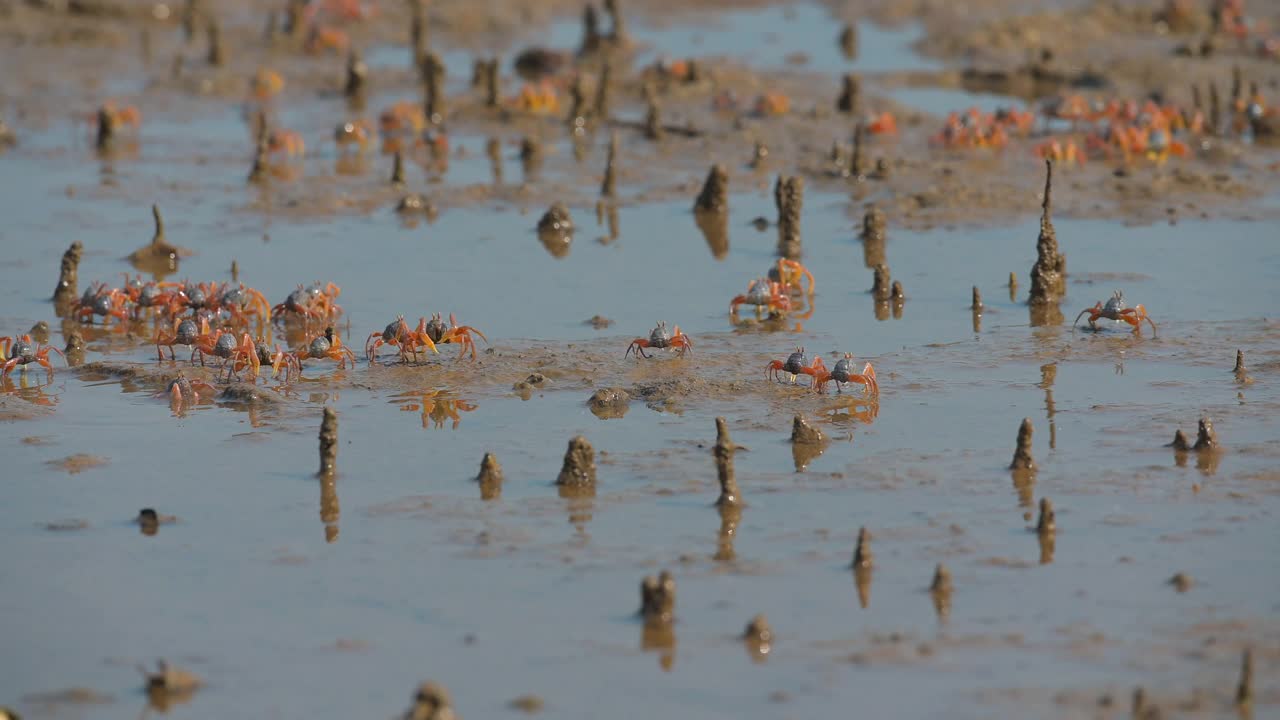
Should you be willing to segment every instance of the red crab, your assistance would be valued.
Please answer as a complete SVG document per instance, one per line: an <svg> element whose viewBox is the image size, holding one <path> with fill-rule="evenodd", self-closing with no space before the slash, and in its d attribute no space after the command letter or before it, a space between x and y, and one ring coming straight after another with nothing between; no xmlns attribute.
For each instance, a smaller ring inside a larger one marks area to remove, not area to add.
<svg viewBox="0 0 1280 720"><path fill-rule="evenodd" d="M682 333L678 325L674 327L674 331L668 332L665 321L659 321L647 340L643 338L636 338L629 346L624 356L630 355L634 351L637 357L651 357L644 353L644 348L663 349L675 350L680 357L692 349L692 343L688 336Z"/></svg>

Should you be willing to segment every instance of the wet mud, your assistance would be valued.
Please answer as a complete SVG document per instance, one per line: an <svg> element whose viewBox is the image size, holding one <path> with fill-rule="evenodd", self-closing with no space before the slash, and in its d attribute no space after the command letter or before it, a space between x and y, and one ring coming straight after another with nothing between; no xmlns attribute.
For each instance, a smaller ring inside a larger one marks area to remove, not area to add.
<svg viewBox="0 0 1280 720"><path fill-rule="evenodd" d="M1256 716L1275 711L1280 629L1275 622L1280 329L1275 321L1276 67L1267 49L1276 8L1249 1L1246 24L1216 31L1206 3L1055 3L722 2L286 3L278 7L229 3L0 3L0 61L8 70L0 116L0 332L66 351L51 364L16 363L0 382L0 452L6 463L0 575L20 579L1 602L10 645L30 649L0 672L0 700L22 717L279 714L444 718L529 713L595 718L602 702L655 715L830 716L834 707L904 717ZM275 348L298 353L326 329L299 322L248 324L265 365L230 382L219 358L156 357L157 314L76 317L86 289L124 286L136 282L242 281L277 303L301 283L335 282L344 311L327 337L355 349L395 317L450 317L485 333L473 358L459 336L422 352L334 363L305 353L301 376L271 368ZM1076 93L1091 106L1155 97L1205 121L1182 154L1101 152L1095 122L1057 112ZM820 282L784 313L730 316L725 305L781 257L802 261ZM875 365L880 392L766 378L768 364L799 346L832 366L848 353ZM1032 109L1035 126L999 148L939 145L946 115ZM1074 330L1063 315L1121 290L1147 304L1160 334L1105 319ZM631 338L650 339L656 318L680 326L693 348L627 357ZM1089 162L1044 161L1053 140L1078 140Z"/></svg>

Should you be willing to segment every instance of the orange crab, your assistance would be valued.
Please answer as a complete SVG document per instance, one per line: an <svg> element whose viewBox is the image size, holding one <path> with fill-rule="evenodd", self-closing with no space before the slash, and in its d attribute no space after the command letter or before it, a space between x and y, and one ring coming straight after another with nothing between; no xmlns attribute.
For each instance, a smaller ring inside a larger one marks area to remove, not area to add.
<svg viewBox="0 0 1280 720"><path fill-rule="evenodd" d="M288 158L295 158L303 156L305 152L305 143L301 135L295 131L282 129L273 129L267 135L267 152L276 155L282 155Z"/></svg>
<svg viewBox="0 0 1280 720"><path fill-rule="evenodd" d="M421 319L417 330L411 329L402 314L396 320L386 326L384 330L371 333L366 341L366 356L371 363L376 357L377 349L384 344L398 347L401 362L407 362L410 353L416 361L419 348L425 347L438 354L435 343L426 330L426 318Z"/></svg>
<svg viewBox="0 0 1280 720"><path fill-rule="evenodd" d="M207 319L202 319L203 329L192 319L175 318L171 328L162 328L157 332L155 342L157 349L158 359L163 360L163 347L169 347L172 359L177 360L173 349L173 345L181 345L193 347L201 336L210 334Z"/></svg>
<svg viewBox="0 0 1280 720"><path fill-rule="evenodd" d="M345 151L354 145L362 154L367 148L374 134L370 122L364 119L343 122L335 128L334 139L340 150Z"/></svg>
<svg viewBox="0 0 1280 720"><path fill-rule="evenodd" d="M384 135L415 134L422 132L427 127L427 120L424 109L420 104L409 101L399 101L379 114L379 129Z"/></svg>
<svg viewBox="0 0 1280 720"><path fill-rule="evenodd" d="M788 96L779 92L768 92L757 97L753 106L753 114L760 116L775 116L787 114L790 110L790 100Z"/></svg>
<svg viewBox="0 0 1280 720"><path fill-rule="evenodd" d="M216 391L216 387L200 379L192 380L179 373L177 377L169 381L166 390L156 393L153 397L170 399L172 406L180 406L194 402L200 402L202 398L210 398Z"/></svg>
<svg viewBox="0 0 1280 720"><path fill-rule="evenodd" d="M868 134L895 134L898 132L895 116L887 111L878 115L872 115L866 119L865 129Z"/></svg>
<svg viewBox="0 0 1280 720"><path fill-rule="evenodd" d="M775 267L770 268L768 274L768 280L782 285L784 290L800 292L806 295L813 296L815 289L815 281L811 272L799 262L783 258L779 258ZM807 288L803 285L802 280L807 280Z"/></svg>
<svg viewBox="0 0 1280 720"><path fill-rule="evenodd" d="M535 114L554 114L559 112L560 106L556 88L550 81L544 79L536 84L525 84L517 95L507 103L519 110Z"/></svg>
<svg viewBox="0 0 1280 720"><path fill-rule="evenodd" d="M97 283L86 290L78 302L73 315L78 321L92 323L95 314L103 316L105 324L112 316L122 321L128 319L130 313L128 308L129 300L128 293L118 289L110 288L103 283Z"/></svg>
<svg viewBox="0 0 1280 720"><path fill-rule="evenodd" d="M350 45L350 38L346 32L335 27L315 25L311 28L304 45L305 52L312 55L318 55L326 53L340 54L346 52Z"/></svg>
<svg viewBox="0 0 1280 720"><path fill-rule="evenodd" d="M54 347L33 341L29 333L21 336L0 338L0 359L3 363L3 369L0 373L0 377L7 377L15 367L20 367L25 371L27 364L36 363L46 368L51 380L53 373L53 366L49 359L49 353L53 352L64 358L62 351Z"/></svg>
<svg viewBox="0 0 1280 720"><path fill-rule="evenodd" d="M1140 333L1142 320L1148 321L1155 333L1157 328L1152 319L1148 316L1144 306L1140 304L1132 308L1126 307L1122 291L1116 290L1111 298L1104 303L1100 301L1092 307L1081 311L1073 323L1073 329L1083 315L1089 314L1089 328L1096 331L1100 329L1095 322L1099 319L1103 318L1115 321L1122 321L1131 325L1134 333Z"/></svg>
<svg viewBox="0 0 1280 720"><path fill-rule="evenodd" d="M816 357L811 364L807 361L807 356L803 347L797 347L795 351L790 354L785 361L773 360L767 365L766 376L771 379L778 380L782 372L788 373L794 385L798 375L803 374L808 375L816 380L819 373L825 371L825 367L820 357Z"/></svg>
<svg viewBox="0 0 1280 720"><path fill-rule="evenodd" d="M870 362L866 363L861 373L856 374L852 371L854 367L851 353L845 353L842 359L828 372L820 357L815 359L814 366L818 368L818 372L814 377L815 389L819 392L823 392L827 383L833 380L836 384L838 394L844 383L857 383L863 385L867 395L878 397L878 385L874 368Z"/></svg>
<svg viewBox="0 0 1280 720"><path fill-rule="evenodd" d="M285 87L285 80L277 71L264 67L259 67L250 80L250 92L253 99L263 103L279 94Z"/></svg>
<svg viewBox="0 0 1280 720"><path fill-rule="evenodd" d="M1035 147L1036 156L1043 160L1051 160L1056 164L1062 163L1084 165L1086 160L1085 155L1079 148L1074 140L1063 142L1055 139L1043 142Z"/></svg>
<svg viewBox="0 0 1280 720"><path fill-rule="evenodd" d="M356 361L355 354L343 344L340 338L330 325L322 334L314 335L305 343L303 348L292 353L280 353L278 358L273 362L273 373L278 372L279 368L289 362L287 359L290 355L296 363L300 373L302 359L328 359L338 362L340 368L345 368L348 360L354 368ZM286 367L286 377L288 372Z"/></svg>
<svg viewBox="0 0 1280 720"><path fill-rule="evenodd" d="M787 314L792 308L791 300L782 283L769 280L766 276L754 280L750 283L746 294L738 295L731 300L730 309L732 315L736 315L739 305L745 304L754 305L758 314L762 308L775 317Z"/></svg>
<svg viewBox="0 0 1280 720"><path fill-rule="evenodd" d="M310 287L300 284L283 302L272 307L270 315L273 321L283 321L292 317L301 318L307 321L315 320L328 321L342 314L342 308L335 302L342 290L332 282L322 286L317 282Z"/></svg>
<svg viewBox="0 0 1280 720"><path fill-rule="evenodd" d="M455 315L451 313L447 324L443 321L441 313L434 313L430 321L422 317L415 332L421 337L425 337L436 345L458 343L461 347L457 359L461 359L470 351L472 361L476 359L476 351L472 333L478 336L487 343L487 337L481 332L473 327L464 325L458 325Z"/></svg>
<svg viewBox="0 0 1280 720"><path fill-rule="evenodd" d="M644 353L644 348L675 350L679 356L683 357L686 352L691 351L693 346L689 337L681 332L679 326L675 326L673 331L668 332L665 321L659 321L651 333L648 339L637 338L631 342L624 356L628 356L634 351L637 357L651 357Z"/></svg>

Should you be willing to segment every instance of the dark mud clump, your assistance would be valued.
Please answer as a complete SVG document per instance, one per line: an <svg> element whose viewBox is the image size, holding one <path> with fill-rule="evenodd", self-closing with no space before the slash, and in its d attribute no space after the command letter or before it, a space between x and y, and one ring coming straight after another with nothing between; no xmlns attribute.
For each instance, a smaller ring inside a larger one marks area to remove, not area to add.
<svg viewBox="0 0 1280 720"><path fill-rule="evenodd" d="M639 613L641 617L647 625L670 625L674 620L675 592L675 583L670 573L664 570L657 576L646 576L641 583L641 607Z"/></svg>
<svg viewBox="0 0 1280 720"><path fill-rule="evenodd" d="M402 197L397 203L394 211L402 217L424 217L431 223L438 215L437 208L427 196L420 193L411 193ZM393 175L393 184L395 179Z"/></svg>
<svg viewBox="0 0 1280 720"><path fill-rule="evenodd" d="M480 487L482 500L496 500L500 495L504 478L502 468L493 453L485 453L482 459L479 473L476 480Z"/></svg>
<svg viewBox="0 0 1280 720"><path fill-rule="evenodd" d="M1252 378L1249 376L1245 362L1244 356L1242 350L1237 350L1235 365L1233 369L1233 373L1238 383L1243 384L1249 384L1253 382Z"/></svg>
<svg viewBox="0 0 1280 720"><path fill-rule="evenodd" d="M319 435L320 467L318 473L321 477L332 476L336 471L336 463L338 436L337 414L332 408L325 407L323 411L323 417Z"/></svg>
<svg viewBox="0 0 1280 720"><path fill-rule="evenodd" d="M612 419L621 418L628 411L631 397L625 389L613 387L597 389L588 400L588 407L594 415L602 419Z"/></svg>
<svg viewBox="0 0 1280 720"><path fill-rule="evenodd" d="M158 205L153 204L152 211L154 222L154 233L151 242L147 245L133 252L128 259L134 267L144 271L156 273L176 272L179 259L192 254L188 250L175 246L167 242L165 235L164 224Z"/></svg>
<svg viewBox="0 0 1280 720"><path fill-rule="evenodd" d="M742 637L748 653L755 662L763 662L771 651L774 638L773 632L764 614L758 614L747 624Z"/></svg>
<svg viewBox="0 0 1280 720"><path fill-rule="evenodd" d="M598 330L606 329L614 324L614 320L601 315L595 315L583 322Z"/></svg>
<svg viewBox="0 0 1280 720"><path fill-rule="evenodd" d="M577 436L570 440L561 470L555 483L563 488L593 489L596 483L596 469L594 448L586 438L581 436Z"/></svg>
<svg viewBox="0 0 1280 720"><path fill-rule="evenodd" d="M836 103L836 110L842 113L849 114L856 113L860 106L861 89L859 77L855 74L845 74L842 79L842 89Z"/></svg>
<svg viewBox="0 0 1280 720"><path fill-rule="evenodd" d="M82 256L83 246L79 241L75 241L65 252L62 257L58 282L52 297L57 315L61 318L68 313L72 305L78 298L78 266Z"/></svg>
<svg viewBox="0 0 1280 720"><path fill-rule="evenodd" d="M775 189L775 201L778 212L778 243L777 254L787 259L798 261L802 255L800 217L803 204L804 181L800 176L779 177Z"/></svg>
<svg viewBox="0 0 1280 720"><path fill-rule="evenodd" d="M1030 304L1035 305L1056 304L1065 293L1065 283L1066 265L1065 256L1060 252L1055 230L1052 223L1052 162L1046 159L1046 177L1042 210L1041 227L1037 242L1038 259L1031 269L1032 284L1030 294Z"/></svg>
<svg viewBox="0 0 1280 720"><path fill-rule="evenodd" d="M717 440L713 450L717 471L720 493L715 505L722 507L739 504L741 500L733 463L736 447L729 435L726 419L722 417L716 417Z"/></svg>
<svg viewBox="0 0 1280 720"><path fill-rule="evenodd" d="M863 526L859 531L853 556L851 567L856 570L871 570L874 566L874 556L870 544L871 537L869 531Z"/></svg>
<svg viewBox="0 0 1280 720"><path fill-rule="evenodd" d="M160 514L153 508L142 508L133 522L138 525L142 534L148 536L152 536L156 535L160 526L177 523L177 516Z"/></svg>
<svg viewBox="0 0 1280 720"><path fill-rule="evenodd" d="M1167 446L1172 448L1177 452L1186 452L1192 449L1191 443L1185 433L1180 429L1175 432L1174 440Z"/></svg>
<svg viewBox="0 0 1280 720"><path fill-rule="evenodd" d="M237 382L226 386L218 396L219 401L227 403L263 406L276 405L283 402L283 398L275 391L244 382Z"/></svg>
<svg viewBox="0 0 1280 720"><path fill-rule="evenodd" d="M537 226L537 232L540 240L544 246L554 257L561 258L568 254L573 238L574 224L567 207L560 202L552 205L540 220Z"/></svg>
<svg viewBox="0 0 1280 720"><path fill-rule="evenodd" d="M1024 418L1019 428L1015 452L1010 466L1010 470L1034 470L1036 466L1032 454L1032 443L1033 427L1030 418Z"/></svg>
<svg viewBox="0 0 1280 720"><path fill-rule="evenodd" d="M440 684L428 681L421 684L417 690L410 707L402 716L402 720L457 720L457 716L454 711L449 692Z"/></svg>

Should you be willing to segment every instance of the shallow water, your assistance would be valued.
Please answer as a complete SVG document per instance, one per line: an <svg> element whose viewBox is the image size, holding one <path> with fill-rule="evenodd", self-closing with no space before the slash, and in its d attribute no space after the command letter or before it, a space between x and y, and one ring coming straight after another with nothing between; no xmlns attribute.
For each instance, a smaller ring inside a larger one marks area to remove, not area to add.
<svg viewBox="0 0 1280 720"><path fill-rule="evenodd" d="M1187 222L1142 228L1062 217L1054 222L1070 273L1065 321L1118 288L1152 312L1159 334L1031 327L1024 302L1038 225L1036 189L1028 189L1026 219L1006 227L889 230L887 261L907 292L901 318L878 319L855 226L863 208L842 193L810 190L803 217L806 261L818 277L814 314L776 333L732 327L726 305L772 262L776 234L748 224L775 211L768 191L732 194L728 256L714 259L683 201L643 202L624 184L618 237L604 244L587 203L572 207L580 229L567 258L550 257L532 231L543 208L503 198L444 207L437 221L407 230L382 201L312 217L260 212L258 191L243 187L245 128L236 110L204 102L149 118L139 156L103 170L69 128L56 123L0 158L0 333L11 335L48 320L58 258L74 238L86 243L80 286L130 270L122 258L151 237L149 203L163 207L170 242L195 250L176 277L224 280L234 258L245 281L279 302L298 282L338 282L352 346L395 317L454 311L487 334L497 355L482 355L474 382L437 364L335 371L313 362L279 406L254 409L209 402L176 417L150 384L58 370L51 384L34 371L5 393L6 408L30 406L36 417L4 423L0 629L15 649L0 666L0 699L31 717L135 718L144 702L134 664L162 656L198 672L209 685L173 716L392 716L425 676L444 682L463 716L501 716L512 697L535 692L558 717L669 715L679 717L822 717L852 706L878 716L1077 717L1110 692L1124 709L1131 687L1142 683L1157 700L1204 688L1213 714L1228 707L1244 641L1269 652L1278 645L1276 548L1279 328L1274 321L1280 257L1266 223ZM767 383L764 366L801 343L814 355L851 351L876 363L883 392L874 418L843 399ZM743 383L652 409L636 399L623 419L600 420L585 407L592 388L694 377ZM644 650L636 584L664 567L678 580L675 648ZM714 417L729 417L746 508L730 536L715 507ZM594 500L560 499L553 484L568 438L583 432L600 452L600 488ZM318 146L305 161L325 191L360 202L385 175L384 157L364 177L335 174L333 147ZM626 344L662 318L694 337L690 358L623 359ZM331 494L313 477L320 408L328 404L340 412L339 474ZM1211 415L1227 449L1213 462L1163 448L1177 427L1192 433L1199 415ZM482 137L459 135L467 152L431 190L490 183ZM809 416L833 441L800 472L787 437L794 414ZM865 609L848 566L858 527L870 528L877 561ZM736 637L754 613L765 612L779 638L767 662L753 663ZM1022 417L1034 420L1035 484L1018 484L1006 469ZM525 401L485 372L510 373L521 352L552 381ZM148 345L93 338L88 358L158 365ZM1059 527L1052 563L1042 564L1031 504L1052 497ZM78 685L115 697L107 706L51 707L29 695ZM926 590L936 562L948 564L957 585L949 618L940 623ZM489 450L507 470L501 500L483 502L472 477ZM144 505L179 517L149 538L128 522ZM302 106L283 119L313 137L328 125ZM557 143L548 182L571 182L568 143ZM538 353L574 344L585 359L541 368ZM50 464L80 452L108 462L73 474ZM1236 347L1245 350L1255 382L1240 386L1230 372ZM423 414L424 399L460 401L455 413ZM970 286L981 286L987 309L974 330ZM1185 595L1164 584L1177 571L1197 581ZM75 518L88 527L54 533L44 525ZM199 131L201 163L191 163L187 138ZM597 313L616 321L604 332L583 323ZM1004 285L1013 270L1024 284L1012 301ZM511 148L505 150L508 184L520 175ZM1277 700L1262 692L1260 714Z"/></svg>

